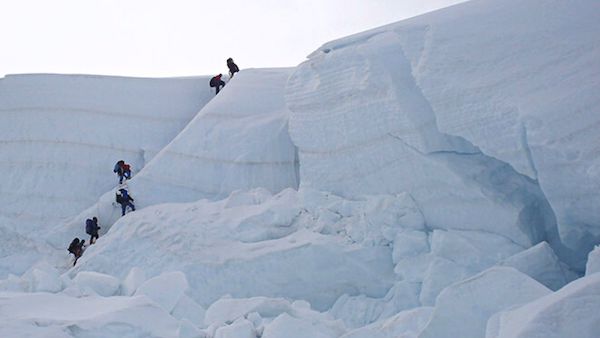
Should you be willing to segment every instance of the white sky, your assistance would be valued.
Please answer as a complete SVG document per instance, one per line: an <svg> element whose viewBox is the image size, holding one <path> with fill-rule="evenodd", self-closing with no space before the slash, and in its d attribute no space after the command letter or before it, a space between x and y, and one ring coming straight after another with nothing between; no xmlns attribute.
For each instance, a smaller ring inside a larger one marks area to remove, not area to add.
<svg viewBox="0 0 600 338"><path fill-rule="evenodd" d="M409 17L465 0L145 0L0 0L0 75L22 73L75 73L156 77L206 75L227 72L225 60L231 56L241 68L295 66L304 60L306 56L325 42Z"/></svg>

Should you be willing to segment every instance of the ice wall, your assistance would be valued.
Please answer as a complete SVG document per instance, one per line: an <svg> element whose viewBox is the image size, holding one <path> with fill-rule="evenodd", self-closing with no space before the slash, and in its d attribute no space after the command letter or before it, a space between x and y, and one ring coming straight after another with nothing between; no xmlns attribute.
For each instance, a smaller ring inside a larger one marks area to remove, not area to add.
<svg viewBox="0 0 600 338"><path fill-rule="evenodd" d="M102 194L116 185L116 177L112 171L115 162L121 158L132 164L135 173L142 169L195 115L213 96L207 85L207 77L162 79L151 79L80 75L38 75L11 75L0 80L0 173L3 179L0 183L0 226L26 235L48 229L94 204Z"/></svg>
<svg viewBox="0 0 600 338"><path fill-rule="evenodd" d="M600 98L597 94L600 90L600 8L597 2L581 0L567 2L555 0L509 1L475 1L456 8L450 8L442 14L415 20L406 25L422 25L426 35L423 50L413 52L414 75L435 112L440 130L446 133L463 137L480 147L484 153L511 164L515 170L537 180L556 215L562 240L571 248L588 252L600 239L600 215L597 211L600 200L600 158L597 147L600 142ZM402 35L406 28L400 26L395 32Z"/></svg>
<svg viewBox="0 0 600 338"><path fill-rule="evenodd" d="M290 138L288 131L289 112L284 101L284 89L292 68L273 68L269 69L246 69L237 74L216 97L213 88L210 95L212 99L144 168L129 181L128 186L138 209L148 206L163 203L190 202L205 198L215 200L226 197L234 191L260 187L274 193L290 187L298 188L298 165L296 149ZM96 215L103 225L100 234L104 234L121 215L120 207L114 204L116 186L114 183L96 203L67 222L55 228L48 239L52 244L58 246L81 232L82 220Z"/></svg>
<svg viewBox="0 0 600 338"><path fill-rule="evenodd" d="M541 239L530 224L521 224L519 217L529 206L538 202L542 196L536 186L512 171L509 166L487 157L463 139L446 135L438 130L434 113L411 75L410 63L403 52L401 42L395 33L384 32L359 42L349 44L332 51L314 54L310 60L299 66L289 82L287 100L292 113L290 120L290 133L299 150L301 182L303 186L330 191L349 197L367 194L410 192L422 211L430 229L484 230L507 237L525 247Z"/></svg>
<svg viewBox="0 0 600 338"><path fill-rule="evenodd" d="M568 262L582 270L586 254L600 239L600 219L596 210L600 202L599 157L595 146L600 140L595 128L600 122L598 72L600 68L600 11L593 1L580 0L567 3L555 0L507 1L475 1L328 43L310 55L309 60L299 66L289 81L287 97L291 112L290 133L299 150L301 185L351 196L367 193L408 191L421 207L430 228L480 229L506 235L524 245L517 235L506 233L507 229L521 229L533 243L546 237ZM561 240L569 247L559 248L559 231Z"/></svg>
<svg viewBox="0 0 600 338"><path fill-rule="evenodd" d="M293 68L249 69L238 73L214 99L208 104L201 111L172 142L161 151L131 183L131 187L139 198L139 202L145 205L168 202L188 202L203 198L217 199L226 197L234 190L262 187L275 193L289 187L298 187L296 149L289 136L287 127L289 115L284 99L284 87Z"/></svg>

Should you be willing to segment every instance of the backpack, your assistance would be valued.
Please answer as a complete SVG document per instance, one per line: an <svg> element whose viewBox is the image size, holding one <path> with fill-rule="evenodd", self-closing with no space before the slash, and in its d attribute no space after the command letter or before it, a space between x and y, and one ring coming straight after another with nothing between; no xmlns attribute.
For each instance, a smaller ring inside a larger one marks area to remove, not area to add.
<svg viewBox="0 0 600 338"><path fill-rule="evenodd" d="M68 248L68 250L69 252L74 254L75 255L78 250L79 244L79 239L77 238L75 238L70 244Z"/></svg>
<svg viewBox="0 0 600 338"><path fill-rule="evenodd" d="M127 190L123 189L120 189L116 194L116 202L119 203L127 203L129 200L128 194Z"/></svg>
<svg viewBox="0 0 600 338"><path fill-rule="evenodd" d="M94 227L94 223L92 219L87 219L86 222L86 232L88 235L92 235L94 231L95 225Z"/></svg>
<svg viewBox="0 0 600 338"><path fill-rule="evenodd" d="M122 164L124 164L124 161L120 160L121 161L118 161L115 165L113 169L113 172L116 173L120 171Z"/></svg>
<svg viewBox="0 0 600 338"><path fill-rule="evenodd" d="M210 87L216 87L220 85L222 81L220 76L216 76L212 78L209 83Z"/></svg>

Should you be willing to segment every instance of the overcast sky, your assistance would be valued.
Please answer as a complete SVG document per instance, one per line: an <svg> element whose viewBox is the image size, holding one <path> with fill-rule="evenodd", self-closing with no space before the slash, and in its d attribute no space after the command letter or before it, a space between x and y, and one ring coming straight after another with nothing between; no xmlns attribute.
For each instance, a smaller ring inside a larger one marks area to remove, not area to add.
<svg viewBox="0 0 600 338"><path fill-rule="evenodd" d="M226 71L225 60L231 56L241 68L294 66L303 61L308 54L327 41L369 29L463 1L459 0L207 0L0 0L0 75L20 73L74 73L154 77L208 75Z"/></svg>

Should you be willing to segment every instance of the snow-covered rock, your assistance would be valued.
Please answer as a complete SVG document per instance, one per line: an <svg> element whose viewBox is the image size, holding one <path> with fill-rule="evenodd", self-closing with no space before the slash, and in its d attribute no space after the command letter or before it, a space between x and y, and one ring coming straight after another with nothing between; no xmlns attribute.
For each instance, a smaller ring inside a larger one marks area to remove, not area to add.
<svg viewBox="0 0 600 338"><path fill-rule="evenodd" d="M489 320L487 327L486 338L562 338L566 337L595 338L600 331L600 289L600 273L594 273L573 282L554 293L547 295L515 309L501 312Z"/></svg>
<svg viewBox="0 0 600 338"><path fill-rule="evenodd" d="M437 298L431 319L418 337L423 338L453 338L457 337L466 338L480 338L485 335L487 320L495 313L509 308L513 306L526 303L551 293L549 289L522 273L513 268L505 267L495 267L485 271L478 275L450 286L443 290Z"/></svg>

